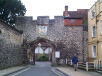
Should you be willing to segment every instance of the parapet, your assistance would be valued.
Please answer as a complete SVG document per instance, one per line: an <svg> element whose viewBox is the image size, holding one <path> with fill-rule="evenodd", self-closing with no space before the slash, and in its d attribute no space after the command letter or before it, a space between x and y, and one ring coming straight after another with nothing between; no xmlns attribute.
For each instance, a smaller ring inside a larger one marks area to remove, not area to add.
<svg viewBox="0 0 102 76"><path fill-rule="evenodd" d="M33 21L33 17L31 16L20 16L22 17L17 17L16 20L16 24L17 22L24 23Z"/></svg>
<svg viewBox="0 0 102 76"><path fill-rule="evenodd" d="M48 25L49 23L49 16L38 16L37 19L37 25Z"/></svg>

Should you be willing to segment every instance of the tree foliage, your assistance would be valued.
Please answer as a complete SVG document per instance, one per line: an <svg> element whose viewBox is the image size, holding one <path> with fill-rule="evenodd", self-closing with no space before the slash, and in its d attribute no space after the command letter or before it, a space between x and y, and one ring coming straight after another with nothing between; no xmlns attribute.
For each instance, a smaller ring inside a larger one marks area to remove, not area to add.
<svg viewBox="0 0 102 76"><path fill-rule="evenodd" d="M4 20L9 24L13 24L15 22L15 18L18 16L24 16L25 12L26 14L26 9L24 5L21 3L21 0L0 0L0 18Z"/></svg>

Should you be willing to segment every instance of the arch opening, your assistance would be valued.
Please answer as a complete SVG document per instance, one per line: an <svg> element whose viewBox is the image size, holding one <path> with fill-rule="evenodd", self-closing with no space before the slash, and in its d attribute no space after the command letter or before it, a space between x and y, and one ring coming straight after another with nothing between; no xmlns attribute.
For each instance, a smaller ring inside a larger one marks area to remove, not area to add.
<svg viewBox="0 0 102 76"><path fill-rule="evenodd" d="M46 55L47 59L47 61L50 61L52 66L54 62L55 64L55 54L54 56L55 53L56 45L51 41L47 39L43 38L37 38L37 39L33 41L29 44L30 46L29 45L29 50L27 50L28 63L29 62L31 64L35 64L35 61L41 61L40 58L42 55Z"/></svg>

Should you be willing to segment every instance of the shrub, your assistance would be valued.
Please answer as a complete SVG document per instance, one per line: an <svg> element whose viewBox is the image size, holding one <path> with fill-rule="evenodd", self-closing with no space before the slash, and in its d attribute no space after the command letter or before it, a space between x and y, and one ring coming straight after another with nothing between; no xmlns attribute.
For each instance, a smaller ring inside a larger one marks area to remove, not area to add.
<svg viewBox="0 0 102 76"><path fill-rule="evenodd" d="M42 54L38 59L40 61L48 61L48 56L46 54Z"/></svg>

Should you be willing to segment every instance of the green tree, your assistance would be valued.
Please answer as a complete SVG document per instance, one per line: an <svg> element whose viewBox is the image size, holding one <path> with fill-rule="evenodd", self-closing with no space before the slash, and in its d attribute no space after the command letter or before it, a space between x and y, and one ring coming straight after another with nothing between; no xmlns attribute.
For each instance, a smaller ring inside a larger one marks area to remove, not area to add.
<svg viewBox="0 0 102 76"><path fill-rule="evenodd" d="M24 16L26 12L26 8L25 7L21 2L21 0L0 0L0 18L7 22L9 24L14 24L15 20L16 17L19 16Z"/></svg>

